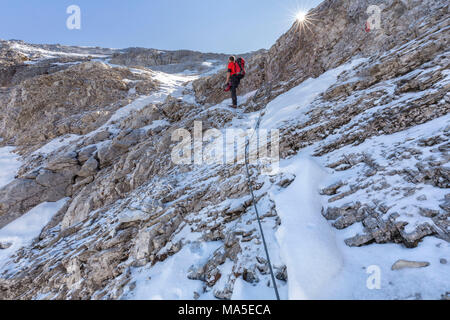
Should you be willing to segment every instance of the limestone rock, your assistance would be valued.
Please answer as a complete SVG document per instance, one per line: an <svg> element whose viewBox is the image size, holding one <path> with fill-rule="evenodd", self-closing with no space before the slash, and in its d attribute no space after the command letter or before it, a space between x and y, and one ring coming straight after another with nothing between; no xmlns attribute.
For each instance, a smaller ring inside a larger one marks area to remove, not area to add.
<svg viewBox="0 0 450 320"><path fill-rule="evenodd" d="M97 150L97 147L95 146L89 146L85 148L80 150L80 151L78 154L78 161L82 164L83 164L93 156Z"/></svg>
<svg viewBox="0 0 450 320"><path fill-rule="evenodd" d="M344 182L340 181L326 188L322 189L321 193L324 195L329 195L329 196L338 194L337 193L337 190L343 186L344 186Z"/></svg>
<svg viewBox="0 0 450 320"><path fill-rule="evenodd" d="M157 88L156 82L143 75L137 75L125 69L112 68L100 62L86 62L77 64L59 72L26 79L11 90L6 98L6 103L1 112L5 115L1 120L0 134L7 140L15 139L16 143L39 146L57 137L67 134L85 134L98 128L108 120L114 110L127 99L129 87L121 80L125 78L151 82L153 90ZM98 108L104 108L115 103L115 107L98 112Z"/></svg>
<svg viewBox="0 0 450 320"><path fill-rule="evenodd" d="M392 267L391 269L394 270L398 270L410 268L424 268L429 266L431 264L428 262L421 262L402 260L398 260Z"/></svg>
<svg viewBox="0 0 450 320"><path fill-rule="evenodd" d="M81 168L77 175L81 177L88 177L96 174L99 165L96 159L92 157L87 160Z"/></svg>
<svg viewBox="0 0 450 320"><path fill-rule="evenodd" d="M0 250L2 249L6 249L10 248L13 244L9 242L0 242Z"/></svg>

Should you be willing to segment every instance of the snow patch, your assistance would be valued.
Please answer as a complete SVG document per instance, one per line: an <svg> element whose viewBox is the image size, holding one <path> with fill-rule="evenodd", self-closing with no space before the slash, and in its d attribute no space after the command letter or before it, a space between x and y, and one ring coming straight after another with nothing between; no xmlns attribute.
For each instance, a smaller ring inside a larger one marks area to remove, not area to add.
<svg viewBox="0 0 450 320"><path fill-rule="evenodd" d="M194 300L194 292L203 293L203 282L195 280L189 280L187 276L189 269L192 265L201 265L206 263L213 252L219 248L222 243L216 242L194 242L184 246L182 250L175 255L168 258L163 262L159 262L153 266L148 266L133 270L131 276L134 281L132 283L135 288L130 290L129 285L126 289L123 298L137 300Z"/></svg>
<svg viewBox="0 0 450 320"><path fill-rule="evenodd" d="M32 155L45 154L49 154L63 147L68 145L73 142L79 139L81 136L73 134L69 134L62 137L60 137L56 138L49 142L45 145L32 153Z"/></svg>
<svg viewBox="0 0 450 320"><path fill-rule="evenodd" d="M305 112L304 108L311 104L320 94L324 92L336 82L339 75L343 72L354 68L368 59L364 58L360 58L328 71L316 78L310 78L303 82L298 86L279 96L267 105L265 114L261 122L261 128L277 128L283 122L290 119L298 119Z"/></svg>
<svg viewBox="0 0 450 320"><path fill-rule="evenodd" d="M141 128L141 129L146 131L154 129L161 127L165 127L170 125L170 123L166 120L155 120L149 125Z"/></svg>
<svg viewBox="0 0 450 320"><path fill-rule="evenodd" d="M4 244L12 244L8 249L0 249L0 270L3 269L3 265L7 262L10 257L21 248L30 244L40 234L42 229L47 225L55 214L65 205L69 198L64 198L57 202L51 203L48 202L39 204L28 212L4 227L0 231L0 242Z"/></svg>
<svg viewBox="0 0 450 320"><path fill-rule="evenodd" d="M14 149L13 147L4 147L0 149L0 188L7 185L14 180L17 173L22 164L19 156L13 153Z"/></svg>
<svg viewBox="0 0 450 320"><path fill-rule="evenodd" d="M281 219L281 225L276 233L277 238L281 248L281 256L287 266L289 276L288 285L288 299L315 299L335 276L339 273L343 265L343 260L336 243L334 231L321 214L321 206L319 192L319 186L327 173L313 160L302 153L292 159L282 162L281 171L296 175L294 182L286 189L280 192L272 191L272 197L276 203L278 215Z"/></svg>

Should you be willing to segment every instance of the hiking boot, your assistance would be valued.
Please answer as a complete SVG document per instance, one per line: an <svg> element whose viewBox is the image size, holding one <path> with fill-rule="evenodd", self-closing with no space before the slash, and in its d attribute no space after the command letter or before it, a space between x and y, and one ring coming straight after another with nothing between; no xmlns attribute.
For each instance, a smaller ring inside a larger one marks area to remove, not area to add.
<svg viewBox="0 0 450 320"><path fill-rule="evenodd" d="M229 107L236 109L239 107L236 105L230 105Z"/></svg>

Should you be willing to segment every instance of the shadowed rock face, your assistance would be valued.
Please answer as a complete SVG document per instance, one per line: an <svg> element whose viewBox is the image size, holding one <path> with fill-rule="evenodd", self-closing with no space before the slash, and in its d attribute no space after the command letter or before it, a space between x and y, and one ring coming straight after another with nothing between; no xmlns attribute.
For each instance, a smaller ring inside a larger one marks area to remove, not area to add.
<svg viewBox="0 0 450 320"><path fill-rule="evenodd" d="M55 45L45 45L28 44L22 41L14 40L8 41L0 40L0 87L9 87L14 86L27 79L37 76L51 74L55 72L69 68L72 64L89 61L95 57L106 57L117 51L112 49L95 48Z"/></svg>
<svg viewBox="0 0 450 320"><path fill-rule="evenodd" d="M171 161L171 152L177 143L171 139L177 127L192 130L194 121L203 121L203 130L227 127L247 114L230 109L210 106L228 96L216 88L223 84L223 74L202 78L189 85L179 84L184 100L171 96L136 108L108 123L115 111L137 98L163 90L165 86L154 79L155 73L145 68L138 70L113 67L81 57L69 59L77 65L54 66L44 59L34 68L48 68L49 74L19 72L7 77L8 87L1 90L0 135L16 145L24 158L16 180L0 189L0 228L42 202L71 198L31 244L18 251L0 271L0 299L118 299L135 286L131 273L136 268L151 267L176 255L182 250L199 250L202 243L217 244L217 249L200 265L192 265L185 278L201 281L203 290L220 299L231 299L237 278L252 284L269 281L267 261L261 257L262 245L252 210L244 167L241 163L208 166L176 165ZM449 195L439 198L439 208L420 206L422 187L430 186L441 192L449 187L448 159L450 127L443 127L439 132L385 146L379 157L356 148L368 140L418 127L449 114L449 96L448 7L445 1L384 1L382 30L366 34L363 29L369 1L324 1L312 12L315 22L310 30L299 33L295 26L279 39L269 51L256 53L248 59L248 74L242 83L241 92L257 91L245 104L246 111L260 110L275 98L309 77L317 76L356 56L367 58L338 77L337 82L310 103L304 113L279 125L281 157L288 158L311 145L314 155L321 158L330 171L349 173L347 180L332 184L321 191L327 202L322 215L337 229L341 230L360 223L362 234L351 234L345 242L349 246L363 246L373 243L400 243L406 247L417 247L424 237L435 236L448 240ZM258 166L251 166L252 182L264 222L275 230L282 223L269 191L272 186L286 188L296 177L280 174L262 179ZM151 50L131 49L125 52L114 52L113 63L133 66L194 63L201 62L209 55L199 55L194 60L189 52L164 53ZM407 208L407 215L431 218L430 222L409 226L402 216L405 212L390 210L394 204L383 198L392 194L416 195L415 209ZM68 133L77 134L78 138L48 153L32 154L39 146ZM26 57L10 51L1 61L4 67L20 65ZM288 268L276 265L276 278L289 281ZM367 202L354 197L359 192L367 195ZM388 179L395 175L401 182L394 184ZM229 273L222 267L227 261L231 265ZM399 268L410 267L410 263L401 262ZM182 237L186 232L196 240ZM194 94L198 103L193 103L190 94ZM55 50L69 50L65 48L46 47ZM406 21L418 21L413 26Z"/></svg>
<svg viewBox="0 0 450 320"><path fill-rule="evenodd" d="M155 49L135 48L130 48L113 54L110 61L112 63L132 67L136 66L149 68L153 70L162 71L168 73L181 73L185 72L200 73L211 72L220 68L226 69L227 62L230 54L204 53L189 50L165 51ZM258 51L245 54L237 54L237 56L241 56L247 59L253 56L265 51L265 50Z"/></svg>
<svg viewBox="0 0 450 320"><path fill-rule="evenodd" d="M17 85L27 79L42 75L48 75L69 68L73 64L90 61L88 58L84 59L76 58L59 58L57 59L51 59L45 60L35 64L23 64L21 63L9 65L5 64L0 64L0 70L3 70L0 74L0 87L12 87Z"/></svg>
<svg viewBox="0 0 450 320"><path fill-rule="evenodd" d="M180 73L187 70L190 70L194 72L202 72L213 69L219 65L225 65L229 55L210 53L204 53L186 50L172 51L165 51L153 49L135 48L130 48L118 53L113 54L110 61L112 63L132 67L140 66L162 71L169 73Z"/></svg>
<svg viewBox="0 0 450 320"><path fill-rule="evenodd" d="M57 137L67 134L85 134L94 130L106 122L114 111L128 102L134 97L128 93L132 88L139 94L147 94L157 89L157 83L148 76L134 74L125 69L112 68L100 62L86 62L69 67L59 72L27 79L8 91L2 99L3 103L1 107L1 125L0 134L5 140L18 145L31 147L39 146Z"/></svg>

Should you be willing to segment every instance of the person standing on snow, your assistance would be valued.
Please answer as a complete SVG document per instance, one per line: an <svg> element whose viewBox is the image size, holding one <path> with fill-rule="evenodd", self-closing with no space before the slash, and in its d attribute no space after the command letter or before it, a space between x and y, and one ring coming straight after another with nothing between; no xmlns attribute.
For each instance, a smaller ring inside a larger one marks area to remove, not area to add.
<svg viewBox="0 0 450 320"><path fill-rule="evenodd" d="M236 58L232 55L229 59L227 74L227 78L225 87L225 91L231 91L232 103L232 108L237 108L237 89L239 86L241 80L245 75L244 67L245 61L240 57L236 62Z"/></svg>

